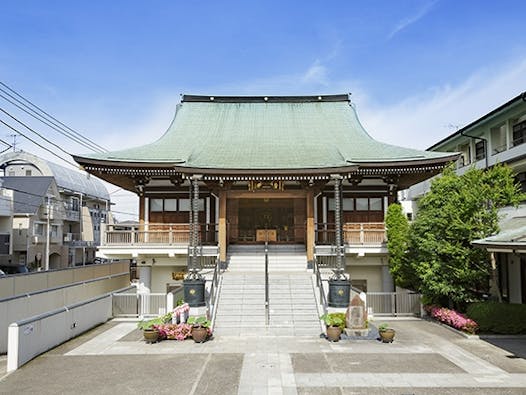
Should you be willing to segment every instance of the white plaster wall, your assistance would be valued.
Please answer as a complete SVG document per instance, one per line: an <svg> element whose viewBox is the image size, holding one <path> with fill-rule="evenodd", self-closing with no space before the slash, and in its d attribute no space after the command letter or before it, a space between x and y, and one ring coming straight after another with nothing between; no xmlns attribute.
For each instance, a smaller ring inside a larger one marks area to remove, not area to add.
<svg viewBox="0 0 526 395"><path fill-rule="evenodd" d="M346 266L378 266L387 265L387 256L366 256L362 257L352 256L346 256Z"/></svg>
<svg viewBox="0 0 526 395"><path fill-rule="evenodd" d="M351 280L367 280L367 292L382 292L382 266L346 266L346 272L350 274Z"/></svg>
<svg viewBox="0 0 526 395"><path fill-rule="evenodd" d="M152 273L152 284L151 293L165 293L167 290L167 284L176 282L172 278L172 272L181 271L186 269L186 266L177 266L157 266L153 268Z"/></svg>

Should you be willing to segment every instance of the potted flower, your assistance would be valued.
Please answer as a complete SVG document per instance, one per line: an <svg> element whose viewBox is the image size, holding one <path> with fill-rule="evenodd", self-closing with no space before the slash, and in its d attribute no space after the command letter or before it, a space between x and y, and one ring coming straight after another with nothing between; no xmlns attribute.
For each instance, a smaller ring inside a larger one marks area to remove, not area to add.
<svg viewBox="0 0 526 395"><path fill-rule="evenodd" d="M392 343L395 335L395 330L389 327L387 323L383 323L378 326L378 331L380 336L380 340L384 343Z"/></svg>
<svg viewBox="0 0 526 395"><path fill-rule="evenodd" d="M326 313L319 318L325 323L326 329L327 337L329 341L335 342L339 341L341 333L345 327L345 313Z"/></svg>
<svg viewBox="0 0 526 395"><path fill-rule="evenodd" d="M187 324L192 326L191 334L194 341L198 343L202 343L206 341L208 337L211 333L211 321L206 318L207 317L201 316L194 316L187 319Z"/></svg>
<svg viewBox="0 0 526 395"><path fill-rule="evenodd" d="M158 325L164 324L171 321L172 317L171 312L162 316L147 320L141 320L137 325L139 329L143 331L143 336L147 343L156 343L159 339L159 332L157 328Z"/></svg>

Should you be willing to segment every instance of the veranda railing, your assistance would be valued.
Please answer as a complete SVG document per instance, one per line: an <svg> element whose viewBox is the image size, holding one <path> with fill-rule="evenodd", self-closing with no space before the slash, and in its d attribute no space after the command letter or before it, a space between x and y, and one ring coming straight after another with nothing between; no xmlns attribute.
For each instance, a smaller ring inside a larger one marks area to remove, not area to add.
<svg viewBox="0 0 526 395"><path fill-rule="evenodd" d="M191 224L187 223L175 223L171 224L165 223L151 223L149 224L141 225L136 228L130 229L119 229L118 225L107 225L103 231L102 244L107 246L116 245L188 245L190 241L190 234ZM218 229L217 224L211 223L206 224L198 224L199 229L198 231L199 243L204 245L217 243L217 233Z"/></svg>
<svg viewBox="0 0 526 395"><path fill-rule="evenodd" d="M369 223L346 223L342 225L343 243L349 245L380 245L386 242L386 234L385 225L383 222L375 223L371 222ZM330 245L335 243L335 223L317 223L315 226L315 236L316 244L321 245Z"/></svg>

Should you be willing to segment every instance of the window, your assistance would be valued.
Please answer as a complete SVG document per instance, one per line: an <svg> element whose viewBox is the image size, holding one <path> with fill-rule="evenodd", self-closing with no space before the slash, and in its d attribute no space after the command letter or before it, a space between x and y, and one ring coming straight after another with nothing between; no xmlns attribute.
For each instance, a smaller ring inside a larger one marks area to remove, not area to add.
<svg viewBox="0 0 526 395"><path fill-rule="evenodd" d="M50 232L51 230L51 238L57 238L58 236L59 230L59 226L57 225L51 225Z"/></svg>
<svg viewBox="0 0 526 395"><path fill-rule="evenodd" d="M514 125L513 126L512 131L513 129L513 146L516 146L522 144L526 142L526 120L523 121L518 123Z"/></svg>
<svg viewBox="0 0 526 395"><path fill-rule="evenodd" d="M354 209L354 199L352 198L343 198L342 201L342 207L344 211L353 211Z"/></svg>
<svg viewBox="0 0 526 395"><path fill-rule="evenodd" d="M191 211L191 206L190 199L179 199L179 211Z"/></svg>
<svg viewBox="0 0 526 395"><path fill-rule="evenodd" d="M190 211L192 210L191 205L191 199L179 199L179 211ZM204 199L199 199L198 202L198 211L204 211L204 208L205 204Z"/></svg>
<svg viewBox="0 0 526 395"><path fill-rule="evenodd" d="M177 199L164 199L164 211L177 211Z"/></svg>
<svg viewBox="0 0 526 395"><path fill-rule="evenodd" d="M79 199L74 197L72 197L70 201L70 209L73 211L79 211L79 207L80 207L79 203Z"/></svg>
<svg viewBox="0 0 526 395"><path fill-rule="evenodd" d="M344 211L382 211L383 209L383 200L380 196L375 198L342 198L342 207ZM330 198L328 201L328 211L334 211L334 198Z"/></svg>
<svg viewBox="0 0 526 395"><path fill-rule="evenodd" d="M371 198L369 199L370 209L372 211L380 211L383 209L382 198Z"/></svg>
<svg viewBox="0 0 526 395"><path fill-rule="evenodd" d="M34 226L34 235L38 235L42 236L45 234L44 225L43 223L35 223Z"/></svg>
<svg viewBox="0 0 526 395"><path fill-rule="evenodd" d="M359 211L368 211L369 209L368 202L369 204L369 199L367 198L356 198L356 210Z"/></svg>
<svg viewBox="0 0 526 395"><path fill-rule="evenodd" d="M32 171L30 170L26 170L25 173L26 176L31 176L32 175Z"/></svg>
<svg viewBox="0 0 526 395"><path fill-rule="evenodd" d="M150 210L153 212L162 212L163 210L163 199L151 199L150 202Z"/></svg>
<svg viewBox="0 0 526 395"><path fill-rule="evenodd" d="M485 158L486 157L485 142L484 140L479 140L481 141L476 142L475 147L475 160L481 160Z"/></svg>

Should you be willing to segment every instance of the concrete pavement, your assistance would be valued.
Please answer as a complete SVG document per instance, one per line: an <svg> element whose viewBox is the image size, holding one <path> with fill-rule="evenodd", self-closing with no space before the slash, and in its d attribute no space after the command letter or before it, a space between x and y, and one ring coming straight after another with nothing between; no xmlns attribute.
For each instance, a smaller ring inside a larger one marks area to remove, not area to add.
<svg viewBox="0 0 526 395"><path fill-rule="evenodd" d="M500 348L482 339L467 339L436 324L420 320L396 320L389 323L398 331L394 343L385 344L372 340L329 342L314 336L279 337L273 336L217 336L211 341L199 345L188 339L184 342L166 341L150 345L141 340L141 335L134 323L113 320L36 358L15 372L0 379L0 393L37 393L41 394L72 393L100 394L111 393L240 394L524 394L526 386L526 361L523 354L526 338L496 338L507 347Z"/></svg>

